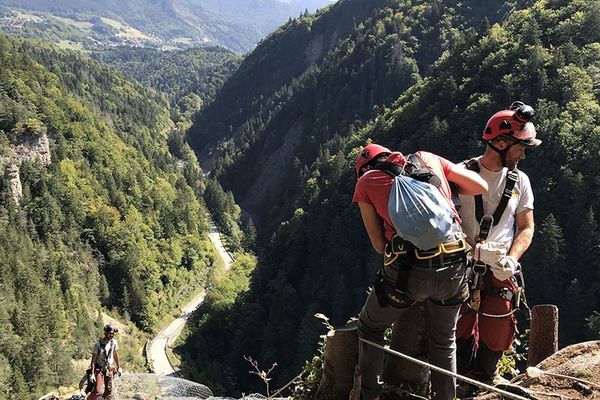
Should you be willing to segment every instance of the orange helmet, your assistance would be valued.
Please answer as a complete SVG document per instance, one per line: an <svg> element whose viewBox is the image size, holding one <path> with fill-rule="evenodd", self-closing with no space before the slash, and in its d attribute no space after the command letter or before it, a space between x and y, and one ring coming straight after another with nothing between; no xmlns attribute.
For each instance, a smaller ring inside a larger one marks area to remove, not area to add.
<svg viewBox="0 0 600 400"><path fill-rule="evenodd" d="M542 141L536 138L536 130L534 125L530 121L536 112L532 107L517 101L512 104L510 109L497 112L488 120L483 132L483 139L488 142L502 136L529 147L537 147Z"/></svg>
<svg viewBox="0 0 600 400"><path fill-rule="evenodd" d="M387 148L377 144L369 144L362 149L359 154L356 160L356 166L355 164L357 178L362 175L361 170L370 163L377 159L379 155L388 154L392 154L391 150Z"/></svg>

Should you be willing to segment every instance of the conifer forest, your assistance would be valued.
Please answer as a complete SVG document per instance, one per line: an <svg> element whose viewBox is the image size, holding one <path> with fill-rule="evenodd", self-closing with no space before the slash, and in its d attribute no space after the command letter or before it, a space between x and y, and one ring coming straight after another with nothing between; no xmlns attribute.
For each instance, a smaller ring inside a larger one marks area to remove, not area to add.
<svg viewBox="0 0 600 400"><path fill-rule="evenodd" d="M264 383L250 373L247 356L267 369L276 362L271 387L280 387L304 369L318 368L324 324L314 314L323 313L336 328L358 314L382 259L371 246L352 196L355 184L354 163L361 146L372 141L407 154L424 149L456 162L484 153L481 132L491 114L520 99L537 110L533 122L543 143L518 164L530 178L535 196L535 236L522 260L529 304L556 304L560 314L560 347L600 337L600 0L342 0L316 2L288 17L277 10L275 30L256 39L256 33L219 40L216 25L202 25L212 40L179 47L158 42L130 43L84 41L80 28L95 11L66 1L60 14L33 1L27 11L6 0L0 4L0 99L0 325L0 399L34 399L59 386L75 387L94 340L101 334L104 314L123 322L129 332L118 337L127 371L148 372L141 348L203 287L208 296L173 347L185 378L207 385L216 394L234 397L263 390ZM151 13L139 21L122 19L149 36L177 38L176 18L155 23ZM214 220L236 261L226 276L208 236ZM304 381L293 397L309 399L315 384ZM211 13L218 2L197 1Z"/></svg>

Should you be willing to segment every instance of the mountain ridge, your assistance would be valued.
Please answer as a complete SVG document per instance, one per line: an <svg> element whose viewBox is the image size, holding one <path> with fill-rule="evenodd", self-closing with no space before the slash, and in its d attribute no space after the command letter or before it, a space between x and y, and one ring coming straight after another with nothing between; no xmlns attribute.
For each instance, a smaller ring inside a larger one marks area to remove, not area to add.
<svg viewBox="0 0 600 400"><path fill-rule="evenodd" d="M261 39L288 19L300 13L297 3L287 3L276 0L231 0L225 4L209 0L162 0L158 1L137 0L98 2L89 0L78 2L67 0L59 0L51 3L35 0L1 0L0 5L40 13L43 18L48 14L62 17L63 21L53 21L54 24L66 22L61 28L52 30L64 39L75 36L84 36L80 39L87 47L110 46L116 42L150 46L168 46L182 48L197 46L220 45L237 52L245 52L253 48ZM20 23L5 25L5 30L28 33L27 29L17 29L17 25L37 24L35 29L44 29L39 21L29 21L23 18ZM317 0L311 4L327 5L329 0ZM142 32L128 37L127 32L133 33L133 29ZM105 21L98 17L109 18L116 22ZM69 29L74 32L63 32Z"/></svg>

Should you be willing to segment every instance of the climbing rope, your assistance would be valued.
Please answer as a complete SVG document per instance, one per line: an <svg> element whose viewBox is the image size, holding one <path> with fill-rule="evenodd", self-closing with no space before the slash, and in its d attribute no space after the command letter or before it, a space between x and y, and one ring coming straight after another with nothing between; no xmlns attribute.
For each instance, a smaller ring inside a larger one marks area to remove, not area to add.
<svg viewBox="0 0 600 400"><path fill-rule="evenodd" d="M504 390L499 389L493 386L485 384L476 380L463 376L428 363L409 356L397 351L391 349L387 346L383 346L368 340L360 338L360 340L372 346L380 349L388 353L412 362L422 366L427 367L434 371L450 376L486 390L499 394L507 398L518 400L528 400L527 398Z"/></svg>

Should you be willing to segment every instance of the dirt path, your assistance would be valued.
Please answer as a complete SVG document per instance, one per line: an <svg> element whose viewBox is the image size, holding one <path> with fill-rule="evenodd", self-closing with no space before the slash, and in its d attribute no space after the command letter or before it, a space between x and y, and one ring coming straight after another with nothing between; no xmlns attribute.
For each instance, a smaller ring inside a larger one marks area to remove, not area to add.
<svg viewBox="0 0 600 400"><path fill-rule="evenodd" d="M178 375L171 365L167 355L167 347L175 341L183 329L189 317L203 302L207 291L203 290L197 295L184 307L180 316L173 321L166 327L158 333L156 337L151 341L148 347L149 353L148 358L151 359L153 371L158 375ZM232 256L227 252L221 239L218 229L209 217L211 223L209 237L225 264L225 270L228 271L231 267L233 260Z"/></svg>

